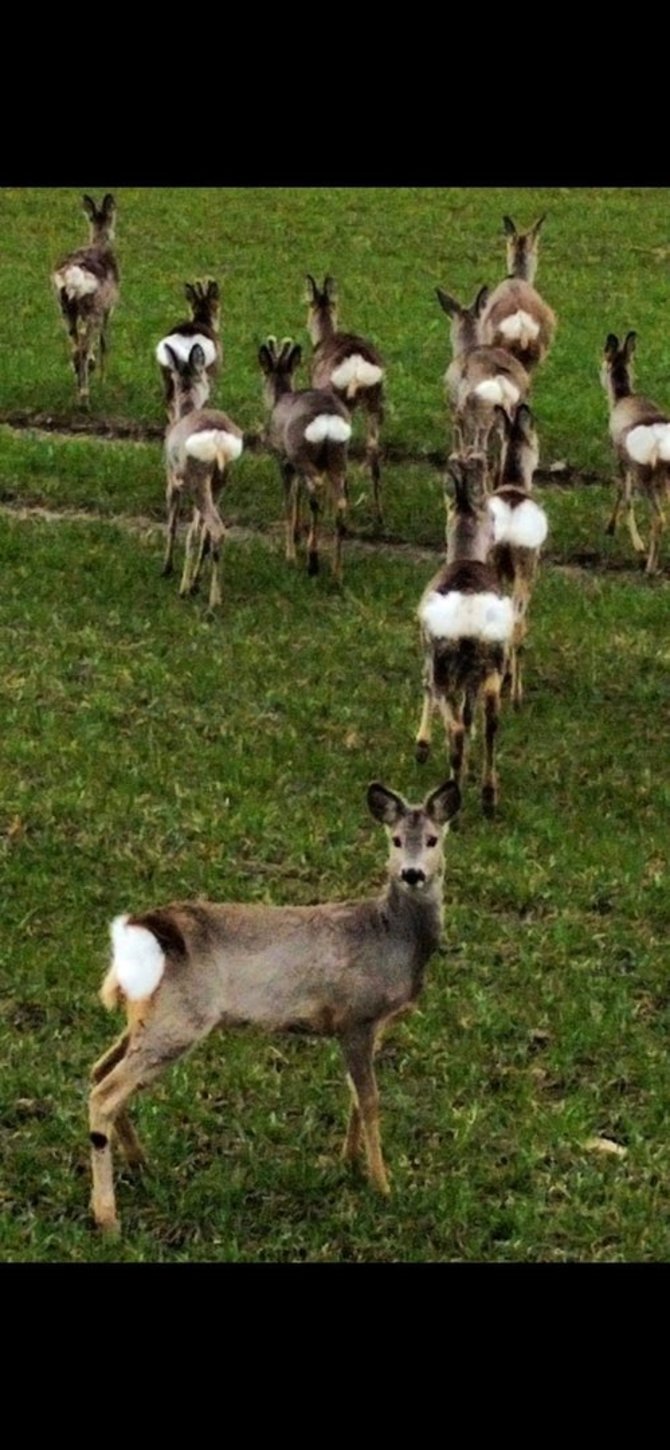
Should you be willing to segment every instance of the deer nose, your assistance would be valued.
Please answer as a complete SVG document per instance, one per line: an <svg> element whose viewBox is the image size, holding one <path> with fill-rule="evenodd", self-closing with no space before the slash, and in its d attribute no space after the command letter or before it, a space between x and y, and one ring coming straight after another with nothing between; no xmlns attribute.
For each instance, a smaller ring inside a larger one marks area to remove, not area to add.
<svg viewBox="0 0 670 1450"><path fill-rule="evenodd" d="M421 882L425 882L426 878L424 870L412 868L406 868L401 871L401 879L411 886L417 885Z"/></svg>

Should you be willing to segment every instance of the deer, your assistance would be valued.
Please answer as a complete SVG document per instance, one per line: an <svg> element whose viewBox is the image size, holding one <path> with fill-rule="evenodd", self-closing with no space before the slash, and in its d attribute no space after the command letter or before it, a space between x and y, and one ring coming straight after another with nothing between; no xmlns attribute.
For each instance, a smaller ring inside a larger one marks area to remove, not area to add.
<svg viewBox="0 0 670 1450"><path fill-rule="evenodd" d="M385 366L379 350L368 339L338 330L338 300L337 285L333 276L326 276L320 288L312 275L307 274L308 329L314 350L311 362L311 383L317 389L331 388L352 413L359 408L366 416L366 459L371 476L375 514L379 525L383 523L381 497L380 432L384 417L383 385Z"/></svg>
<svg viewBox="0 0 670 1450"><path fill-rule="evenodd" d="M108 350L107 330L110 317L119 297L119 269L111 244L114 240L117 206L113 195L107 192L99 208L91 195L82 196L83 209L89 220L90 228L89 245L68 254L53 272L52 279L71 344L71 360L77 383L79 400L88 406L90 396L89 375L96 365L98 343L100 358L100 377L104 380L106 354Z"/></svg>
<svg viewBox="0 0 670 1450"><path fill-rule="evenodd" d="M386 828L389 844L386 887L377 896L305 906L185 901L116 917L111 924L112 960L99 993L106 1009L125 1008L126 1028L92 1068L89 1116L92 1169L92 1212L95 1223L105 1234L119 1233L113 1180L112 1133L131 1167L141 1167L145 1157L126 1107L132 1095L215 1030L251 1025L266 1032L300 1033L339 1041L352 1099L342 1156L347 1164L355 1163L363 1140L371 1184L384 1197L391 1192L381 1149L377 1087L373 1059L380 1037L394 1019L410 1011L422 989L427 964L439 945L443 920L444 836L460 805L460 789L451 781L436 787L418 806L376 781L369 786L366 799L372 816Z"/></svg>
<svg viewBox="0 0 670 1450"><path fill-rule="evenodd" d="M352 432L348 410L335 392L325 389L294 390L294 375L301 361L303 350L288 337L279 346L275 337L269 337L259 350L258 358L264 377L264 394L269 413L268 438L270 446L278 460L285 494L286 560L294 563L301 530L300 517L301 487L307 494L311 517L308 541L308 575L313 576L319 573L318 524L320 507L319 492L322 479L326 481L335 514L336 529L333 574L338 583L342 578L342 553L347 505L347 446Z"/></svg>
<svg viewBox="0 0 670 1450"><path fill-rule="evenodd" d="M433 713L439 709L445 728L453 780L460 787L467 761L467 751L478 702L482 705L485 728L485 757L481 791L483 814L494 817L498 802L498 782L495 764L495 746L500 710L501 687L514 630L514 613L511 599L504 597L498 574L488 559L494 542L494 520L487 490L487 461L484 453L471 453L461 456L451 455L447 470L455 489L455 505L450 515L447 533L447 559L425 589L418 610L424 657L424 705L415 744L416 760L422 765L429 757Z"/></svg>
<svg viewBox="0 0 670 1450"><path fill-rule="evenodd" d="M211 613L221 604L220 553L226 530L218 509L217 500L227 480L229 465L241 455L243 448L243 431L222 411L205 408L210 388L205 352L196 341L185 360L167 342L166 356L174 378L174 422L168 425L165 444L167 478L166 499L168 517L166 549L162 573L165 577L173 573L173 552L181 503L186 496L191 502L192 514L186 540L185 560L179 593L183 597L197 592L200 574L207 555L211 553L211 578L208 608Z"/></svg>
<svg viewBox="0 0 670 1450"><path fill-rule="evenodd" d="M494 519L494 543L489 557L501 584L510 586L514 613L514 628L509 656L509 671L502 683L509 681L512 705L519 709L523 698L522 657L528 626L528 609L536 581L541 549L548 532L548 520L545 512L532 497L533 477L539 461L538 436L530 407L520 403L512 422L502 408L500 420L503 442L500 482L489 498L489 509Z"/></svg>
<svg viewBox="0 0 670 1450"><path fill-rule="evenodd" d="M504 348L511 352L528 372L544 360L552 343L556 327L556 315L533 286L539 259L539 234L546 217L542 216L526 233L519 233L514 222L509 216L504 216L503 223L506 236L508 275L490 295L481 318L481 340L490 345Z"/></svg>
<svg viewBox="0 0 670 1450"><path fill-rule="evenodd" d="M218 283L212 279L185 284L184 292L191 309L191 319L179 323L156 345L155 356L160 366L163 380L165 400L170 421L175 421L173 404L174 398L174 376L167 351L168 346L183 361L187 360L192 346L196 343L200 345L205 356L207 374L212 384L219 371L222 361L222 346L219 334L220 324L220 291Z"/></svg>
<svg viewBox="0 0 670 1450"><path fill-rule="evenodd" d="M606 534L614 535L622 503L634 551L641 554L647 552L646 573L653 574L658 570L661 538L666 525L664 506L670 490L670 413L661 409L644 395L633 391L633 357L637 340L636 331L629 331L621 346L616 335L608 333L601 368L601 381L608 395L610 411L609 430L619 465L621 477L613 511L606 528ZM634 513L634 496L635 492L648 498L653 515L648 553L639 534Z"/></svg>
<svg viewBox="0 0 670 1450"><path fill-rule="evenodd" d="M499 409L512 417L517 406L527 397L530 386L529 376L520 362L503 348L483 345L480 340L480 319L487 302L489 289L485 286L480 288L474 301L468 308L440 288L435 290L441 307L451 320L451 337L453 357L444 378L447 399L451 404L454 423L454 443L457 451L488 452L492 435L498 435L500 428Z"/></svg>

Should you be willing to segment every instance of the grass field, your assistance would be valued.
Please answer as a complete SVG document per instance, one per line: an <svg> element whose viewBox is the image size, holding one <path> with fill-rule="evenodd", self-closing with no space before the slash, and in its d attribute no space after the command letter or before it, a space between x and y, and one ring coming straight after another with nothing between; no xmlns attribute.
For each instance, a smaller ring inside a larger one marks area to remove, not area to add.
<svg viewBox="0 0 670 1450"><path fill-rule="evenodd" d="M668 570L647 581L631 559L627 536L604 539L611 464L597 360L606 332L639 331L639 383L662 403L670 399L668 194L664 191L119 192L118 244L123 279L105 391L93 376L92 417L157 426L163 421L154 341L183 314L181 283L209 271L222 280L225 369L216 395L246 431L263 423L256 349L266 331L304 338L303 273L333 271L341 286L343 324L375 336L389 363L388 444L416 456L385 470L388 543L348 548L343 591L284 565L279 531L280 491L271 460L251 451L238 464L222 512L245 529L224 550L225 608L209 623L201 599L179 602L175 582L159 579L163 484L161 446L0 428L0 864L5 923L0 944L0 1257L9 1260L659 1260L669 1258L668 1038ZM388 1037L379 1058L383 1140L394 1194L383 1204L338 1162L348 1098L337 1046L244 1033L214 1037L137 1101L134 1113L152 1160L145 1180L118 1179L124 1238L112 1247L96 1238L88 1219L87 1071L118 1028L96 1001L112 914L184 895L294 903L369 893L382 880L386 841L365 810L366 783L375 776L410 796L421 796L445 774L439 750L423 769L412 760L422 672L413 613L444 538L441 478L427 457L447 441L440 379L449 355L447 326L432 293L437 282L464 299L503 274L502 212L525 224L548 210L538 283L560 317L556 345L534 389L545 466L559 459L599 480L542 489L551 524L548 558L533 603L523 712L503 714L500 748L501 812L493 825L480 816L476 780L468 782L460 831L447 839L446 930L417 1013ZM3 191L0 304L10 322L0 342L0 418L18 409L80 419L49 277L51 263L86 234L77 192ZM352 468L352 529L375 544L366 481ZM593 1137L613 1140L625 1157L585 1147Z"/></svg>

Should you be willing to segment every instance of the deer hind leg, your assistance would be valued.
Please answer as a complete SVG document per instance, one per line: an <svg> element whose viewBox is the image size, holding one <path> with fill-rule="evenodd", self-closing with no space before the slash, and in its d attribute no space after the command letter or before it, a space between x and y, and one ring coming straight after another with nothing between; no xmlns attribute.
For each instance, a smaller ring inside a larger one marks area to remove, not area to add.
<svg viewBox="0 0 670 1450"><path fill-rule="evenodd" d="M373 1058L376 1024L367 1023L352 1030L341 1039L341 1045L351 1087L359 1113L371 1181L380 1193L388 1195L390 1191L382 1154L379 1128L378 1091L373 1065ZM352 1125L350 1116L350 1128L354 1136L356 1129Z"/></svg>
<svg viewBox="0 0 670 1450"><path fill-rule="evenodd" d="M122 1109L115 1120L114 1130L127 1163L132 1167L140 1167L145 1165L146 1159L142 1146L126 1111ZM131 1033L127 1028L116 1041L94 1065L89 1076L93 1084L99 1084L124 1057L131 1039Z"/></svg>
<svg viewBox="0 0 670 1450"><path fill-rule="evenodd" d="M180 597L186 597L190 592L193 566L195 559L195 553L202 520L200 510L194 506L191 521L186 536L184 565L179 590Z"/></svg>
<svg viewBox="0 0 670 1450"><path fill-rule="evenodd" d="M663 533L666 527L666 520L663 508L663 496L666 492L665 479L662 486L653 488L650 492L650 501L653 513L649 550L645 573L650 574L657 572L659 566L660 546Z"/></svg>
<svg viewBox="0 0 670 1450"><path fill-rule="evenodd" d="M633 547L636 553L645 553L646 551L644 543L640 536L635 519L633 498L634 488L634 476L631 470L627 470L624 479L624 493L626 522Z"/></svg>
<svg viewBox="0 0 670 1450"><path fill-rule="evenodd" d="M100 379L102 383L105 379L106 361L106 356L109 349L108 347L107 332L110 315L110 310L106 310L103 314L100 332Z"/></svg>
<svg viewBox="0 0 670 1450"><path fill-rule="evenodd" d="M286 560L292 564L296 559L296 549L299 538L299 504L300 486L294 467L289 462L280 463L285 502L286 554Z"/></svg>
<svg viewBox="0 0 670 1450"><path fill-rule="evenodd" d="M317 482L305 474L304 482L307 493L310 512L310 526L307 544L308 552L308 575L313 576L319 574L318 528L320 507L317 489Z"/></svg>
<svg viewBox="0 0 670 1450"><path fill-rule="evenodd" d="M116 1211L111 1144L112 1133L115 1128L125 1150L131 1152L139 1144L125 1112L126 1105L133 1093L153 1081L168 1065L186 1052L196 1039L207 1034L195 1030L164 1042L156 1033L143 1026L135 1033L131 1032L124 1056L94 1085L89 1098L89 1125L92 1160L92 1209L95 1222L104 1232L117 1233L119 1227ZM116 1043L107 1058L120 1046Z"/></svg>
<svg viewBox="0 0 670 1450"><path fill-rule="evenodd" d="M515 709L520 708L523 697L522 663L525 640L528 628L527 614L530 601L533 581L530 576L516 574L512 598L515 618L510 655L511 690L511 702Z"/></svg>
<svg viewBox="0 0 670 1450"><path fill-rule="evenodd" d="M347 1072L347 1081L350 1089L351 1099L349 1117L341 1154L342 1160L347 1163L354 1163L359 1153L362 1141L362 1121L355 1087L351 1076Z"/></svg>
<svg viewBox="0 0 670 1450"><path fill-rule="evenodd" d="M428 651L425 660L423 676L423 688L424 694L422 714L417 734L415 740L415 757L418 763L422 764L426 762L430 753L432 730L432 719L436 706L433 681L432 658Z"/></svg>
<svg viewBox="0 0 670 1450"><path fill-rule="evenodd" d="M366 451L366 461L369 468L372 483L374 508L377 522L380 526L384 523L381 500L380 437L380 431L383 420L383 396L381 386L371 390L365 401L367 414Z"/></svg>
<svg viewBox="0 0 670 1450"><path fill-rule="evenodd" d="M455 692L445 695L440 692L436 698L443 721L447 738L451 769L453 778L460 788L467 762L467 749L469 734L464 718L464 703Z"/></svg>
<svg viewBox="0 0 670 1450"><path fill-rule="evenodd" d="M483 692L485 727L485 759L482 786L482 809L487 816L494 816L498 798L498 785L495 767L495 744L500 708L501 676L499 670L492 670L484 681Z"/></svg>

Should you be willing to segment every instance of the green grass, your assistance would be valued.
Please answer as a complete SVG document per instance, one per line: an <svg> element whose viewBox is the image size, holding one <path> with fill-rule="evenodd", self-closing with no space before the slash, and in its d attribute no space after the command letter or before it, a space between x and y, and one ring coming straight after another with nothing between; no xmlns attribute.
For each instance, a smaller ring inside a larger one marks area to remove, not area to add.
<svg viewBox="0 0 670 1450"><path fill-rule="evenodd" d="M368 893L384 880L385 837L365 811L365 788L373 776L416 798L436 784L446 768L438 733L434 760L421 770L412 760L422 672L413 613L433 564L400 551L348 550L343 591L286 567L276 534L226 545L224 611L209 624L202 599L179 602L175 582L159 579L163 478L160 446L0 432L0 501L90 512L90 520L50 522L0 515L0 878L5 914L0 950L0 1259L647 1260L669 1258L667 899L670 786L666 769L669 584L635 572L545 567L533 603L523 712L505 711L500 734L501 813L493 826L480 815L476 778L469 780L460 831L447 840L446 930L416 1015L388 1037L379 1058L383 1141L394 1193L386 1204L338 1163L348 1101L337 1046L244 1033L215 1036L135 1102L134 1112L152 1167L139 1184L119 1173L118 1193L125 1238L111 1249L92 1232L88 1215L87 1072L119 1026L97 1003L111 915L183 895L296 903ZM226 367L218 396L247 430L262 422L255 349L264 331L302 333L302 273L332 269L341 284L344 323L375 335L389 359L389 440L421 451L445 446L440 378L448 357L447 327L431 293L436 281L464 297L502 273L501 213L524 222L550 209L539 281L561 319L556 346L536 385L544 455L610 476L611 463L596 359L605 332L635 326L640 333L640 378L662 402L670 359L664 327L666 192L447 192L118 192L123 301L115 319L109 388L94 392L93 411L150 424L162 420L152 343L181 314L180 283L208 270L223 279ZM0 341L2 407L75 412L65 342L47 282L50 263L83 235L76 192L4 192L0 303L19 326ZM626 538L603 538L610 489L606 485L544 489L553 562L632 565ZM444 536L440 478L427 462L386 469L388 534L438 549ZM267 530L281 518L280 488L270 460L248 453L234 470L223 512L231 520ZM352 470L353 528L372 533L367 486ZM590 1137L609 1136L628 1150L621 1160L584 1148ZM156 521L129 534L114 516Z"/></svg>

